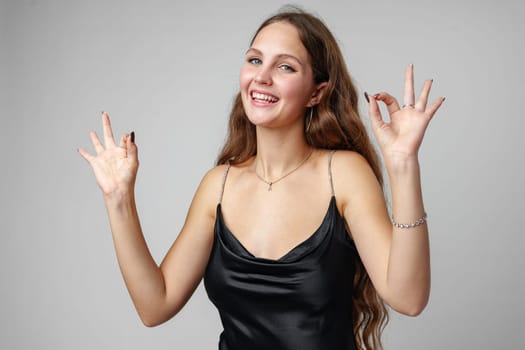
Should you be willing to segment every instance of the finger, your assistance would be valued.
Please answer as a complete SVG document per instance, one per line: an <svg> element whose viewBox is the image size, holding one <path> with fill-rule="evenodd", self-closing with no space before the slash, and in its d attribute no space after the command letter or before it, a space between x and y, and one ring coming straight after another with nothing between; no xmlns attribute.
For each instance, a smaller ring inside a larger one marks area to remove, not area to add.
<svg viewBox="0 0 525 350"><path fill-rule="evenodd" d="M433 116L440 107L445 100L445 97L440 97L431 105L429 107L425 112L431 119Z"/></svg>
<svg viewBox="0 0 525 350"><path fill-rule="evenodd" d="M135 143L135 134L136 133L132 132L126 137L126 143L128 158L136 164L138 163L138 151L137 147Z"/></svg>
<svg viewBox="0 0 525 350"><path fill-rule="evenodd" d="M104 151L104 148L99 139L97 135L94 131L91 131L90 133L90 137L95 150L97 154L99 154Z"/></svg>
<svg viewBox="0 0 525 350"><path fill-rule="evenodd" d="M123 134L121 138L119 143L119 147L122 148L126 149L127 147L127 139L129 135L127 134Z"/></svg>
<svg viewBox="0 0 525 350"><path fill-rule="evenodd" d="M382 128L385 123L383 120L379 106L377 102L376 97L378 95L369 96L369 95L365 93L366 98L369 102L369 108L368 110L371 121L371 124L374 129L378 129Z"/></svg>
<svg viewBox="0 0 525 350"><path fill-rule="evenodd" d="M422 88L421 92L417 101L415 105L415 108L421 111L425 111L428 101L428 99L431 88L433 81L431 78L430 80L426 80Z"/></svg>
<svg viewBox="0 0 525 350"><path fill-rule="evenodd" d="M110 122L109 115L105 112L102 113L103 132L104 136L104 140L106 147L111 146L115 146L114 138L113 135Z"/></svg>
<svg viewBox="0 0 525 350"><path fill-rule="evenodd" d="M90 154L84 149L82 148L78 148L77 150L80 155L90 164L94 157Z"/></svg>
<svg viewBox="0 0 525 350"><path fill-rule="evenodd" d="M396 99L391 95L385 92L381 92L373 96L376 100L381 101L385 104L390 115L400 110L399 104L398 103Z"/></svg>
<svg viewBox="0 0 525 350"><path fill-rule="evenodd" d="M410 64L406 69L405 73L405 77L404 94L403 105L414 105L415 101L414 88L414 79L413 64Z"/></svg>

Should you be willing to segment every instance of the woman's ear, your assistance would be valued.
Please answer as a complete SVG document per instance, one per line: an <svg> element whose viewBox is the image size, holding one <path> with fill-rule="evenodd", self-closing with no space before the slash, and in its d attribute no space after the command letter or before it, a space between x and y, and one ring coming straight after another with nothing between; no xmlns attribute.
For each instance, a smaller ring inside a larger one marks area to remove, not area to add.
<svg viewBox="0 0 525 350"><path fill-rule="evenodd" d="M309 102L306 107L311 107L316 105L320 103L322 97L328 84L327 82L322 82L315 87L315 89L312 94Z"/></svg>

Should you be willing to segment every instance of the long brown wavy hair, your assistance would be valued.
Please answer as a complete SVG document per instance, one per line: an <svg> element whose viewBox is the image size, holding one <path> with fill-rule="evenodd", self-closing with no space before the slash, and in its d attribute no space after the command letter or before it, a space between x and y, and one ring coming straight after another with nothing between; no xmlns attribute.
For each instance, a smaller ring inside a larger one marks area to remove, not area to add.
<svg viewBox="0 0 525 350"><path fill-rule="evenodd" d="M305 122L305 137L308 144L315 148L338 150L351 150L359 153L367 160L380 184L383 183L378 157L372 145L358 111L358 94L346 67L343 56L335 38L326 26L319 18L296 7L288 6L262 23L254 35L250 44L254 41L258 33L265 27L276 22L285 22L291 24L298 30L302 43L308 52L313 71L314 84L328 82L324 93L318 105L313 108L311 120ZM378 294L369 277L359 256L356 262L356 271L354 279L353 312L353 331L359 348L369 350L382 348L381 334L388 321L388 313L384 303ZM239 92L234 101L229 120L227 139L217 159L217 165L229 162L234 165L241 163L256 155L257 149L255 126L247 119Z"/></svg>

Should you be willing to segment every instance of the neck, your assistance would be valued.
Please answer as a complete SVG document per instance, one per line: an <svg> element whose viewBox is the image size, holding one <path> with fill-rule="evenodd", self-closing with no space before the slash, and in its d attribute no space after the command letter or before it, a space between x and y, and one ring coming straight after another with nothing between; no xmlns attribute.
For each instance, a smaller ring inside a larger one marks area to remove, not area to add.
<svg viewBox="0 0 525 350"><path fill-rule="evenodd" d="M254 169L258 175L269 181L273 181L289 171L295 168L309 156L314 149L307 144L304 135L302 131L293 133L272 129L257 127L257 153L254 164Z"/></svg>

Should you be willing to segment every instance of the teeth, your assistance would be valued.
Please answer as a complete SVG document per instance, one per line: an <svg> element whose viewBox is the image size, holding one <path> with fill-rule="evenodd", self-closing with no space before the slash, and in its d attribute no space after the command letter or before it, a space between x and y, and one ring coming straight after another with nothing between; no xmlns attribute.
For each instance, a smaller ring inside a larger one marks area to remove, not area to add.
<svg viewBox="0 0 525 350"><path fill-rule="evenodd" d="M261 93L253 92L252 93L252 98L254 99L261 100L267 102L276 102L278 99L272 96L266 95Z"/></svg>

